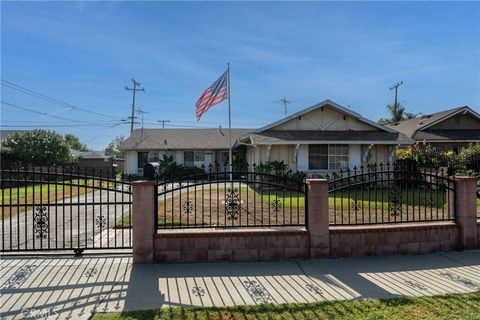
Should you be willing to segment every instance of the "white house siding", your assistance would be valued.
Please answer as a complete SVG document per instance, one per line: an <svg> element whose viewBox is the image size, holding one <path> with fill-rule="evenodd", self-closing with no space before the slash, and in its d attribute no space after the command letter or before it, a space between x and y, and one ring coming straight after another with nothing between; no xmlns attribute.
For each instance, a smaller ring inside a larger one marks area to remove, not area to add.
<svg viewBox="0 0 480 320"><path fill-rule="evenodd" d="M137 173L138 159L138 152L136 151L127 151L126 154L126 159L125 170L127 174L135 174Z"/></svg>
<svg viewBox="0 0 480 320"><path fill-rule="evenodd" d="M357 168L361 166L362 162L361 155L361 145L354 145L350 144L348 149L349 157L349 167L352 168L357 167Z"/></svg>
<svg viewBox="0 0 480 320"><path fill-rule="evenodd" d="M184 161L184 152L183 150L181 151L176 151L176 153L175 160L178 165L183 165Z"/></svg>

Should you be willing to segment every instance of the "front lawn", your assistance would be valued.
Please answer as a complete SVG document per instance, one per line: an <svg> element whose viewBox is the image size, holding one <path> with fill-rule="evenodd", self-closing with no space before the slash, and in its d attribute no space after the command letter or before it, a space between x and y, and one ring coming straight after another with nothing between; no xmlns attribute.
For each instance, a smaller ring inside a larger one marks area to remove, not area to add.
<svg viewBox="0 0 480 320"><path fill-rule="evenodd" d="M192 319L199 320L240 320L267 319L272 320L281 319L285 320L316 319L349 319L353 320L362 319L407 320L413 319L434 320L450 320L455 319L480 320L480 292L467 294L453 294L441 296L408 298L377 299L322 302L303 304L292 304L274 305L268 304L253 306L242 306L222 308L188 308L184 307L166 308L154 310L111 313L99 313L94 315L93 320L133 319L180 320Z"/></svg>

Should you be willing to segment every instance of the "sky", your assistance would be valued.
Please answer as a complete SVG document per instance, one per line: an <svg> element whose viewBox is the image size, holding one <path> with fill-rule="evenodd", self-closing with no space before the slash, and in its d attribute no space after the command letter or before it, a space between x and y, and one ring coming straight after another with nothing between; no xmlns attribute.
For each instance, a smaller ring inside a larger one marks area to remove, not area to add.
<svg viewBox="0 0 480 320"><path fill-rule="evenodd" d="M125 89L134 77L146 91L137 93L136 106L143 110L144 128L160 128L159 120L170 120L165 127L215 127L228 125L228 110L226 101L213 107L197 123L195 119L195 103L205 89L225 71L227 62L231 63L231 91L232 127L257 128L284 117L284 109L279 100L285 96L291 102L288 106L288 115L327 99L347 107L374 121L387 116L386 105L393 103L394 93L389 87L403 80L398 93L399 102L410 112L426 114L467 104L478 112L480 107L480 2L136 2L58 2L43 2L1 1L1 129L30 129L38 127L76 135L92 149L101 150L116 136L129 136L130 128L127 117L131 114L132 92ZM140 123L143 114L137 114Z"/></svg>

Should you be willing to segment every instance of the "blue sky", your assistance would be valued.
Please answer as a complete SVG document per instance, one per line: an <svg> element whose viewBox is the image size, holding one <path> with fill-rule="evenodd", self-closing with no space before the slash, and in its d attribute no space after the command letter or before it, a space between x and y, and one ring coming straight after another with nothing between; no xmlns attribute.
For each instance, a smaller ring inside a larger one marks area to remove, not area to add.
<svg viewBox="0 0 480 320"><path fill-rule="evenodd" d="M186 2L178 3L156 2L1 2L1 79L68 103L77 108L60 105L19 92L1 84L1 125L6 129L29 126L49 127L61 133L75 133L93 149L103 149L115 135L129 135L129 126L119 122L130 114L131 94L124 89L132 77L140 81L147 92L138 94L137 104L145 113L145 127L157 127L156 120L171 119L170 127L214 127L227 124L227 104L223 103L214 107L197 123L193 106L200 95L224 70L227 62L231 62L232 119L234 127L259 127L283 117L283 106L278 102L283 95L290 99L289 114L326 99L331 99L375 121L386 115L385 106L393 101L393 93L388 87L400 81L405 81L399 91L399 101L410 111L425 114L462 105L469 105L478 111L480 106L480 2L474 2L337 2L243 2ZM5 102L44 113L38 114L12 107Z"/></svg>

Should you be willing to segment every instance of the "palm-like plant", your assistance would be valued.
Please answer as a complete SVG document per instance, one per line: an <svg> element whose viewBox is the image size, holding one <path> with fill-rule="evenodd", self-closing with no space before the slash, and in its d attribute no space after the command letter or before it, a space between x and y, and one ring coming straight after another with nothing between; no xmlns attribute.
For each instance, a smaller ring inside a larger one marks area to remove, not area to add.
<svg viewBox="0 0 480 320"><path fill-rule="evenodd" d="M390 124L394 124L399 121L404 120L417 118L420 114L420 113L415 114L413 113L407 112L405 111L405 107L403 106L399 103L397 103L397 107L395 108L393 104L389 105L387 105L387 109L390 115L389 118L382 118L377 122L381 124L384 125Z"/></svg>

